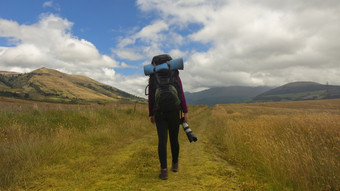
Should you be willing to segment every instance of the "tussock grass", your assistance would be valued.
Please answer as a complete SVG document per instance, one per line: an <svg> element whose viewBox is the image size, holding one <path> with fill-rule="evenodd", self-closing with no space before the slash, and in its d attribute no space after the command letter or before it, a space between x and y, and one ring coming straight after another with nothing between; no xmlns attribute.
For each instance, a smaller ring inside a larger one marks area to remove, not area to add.
<svg viewBox="0 0 340 191"><path fill-rule="evenodd" d="M218 105L214 107L202 106L190 106L190 126L199 139L197 143L189 143L182 129L179 135L181 148L180 157L180 170L177 174L170 172L168 181L162 181L157 177L159 164L157 153L157 135L155 127L150 124L146 105L111 104L103 105L76 105L56 104L0 98L0 190L193 190L283 190L340 190L340 154L339 150L340 140L340 100L335 100L271 103L239 104ZM172 158L168 150L168 162Z"/></svg>
<svg viewBox="0 0 340 191"><path fill-rule="evenodd" d="M323 101L289 102L279 103L236 104L232 105L221 105L215 106L212 114L211 123L215 128L211 129L210 134L210 139L220 150L228 161L238 166L243 175L244 181L242 188L246 190L270 189L279 190L340 190L340 100L327 100Z"/></svg>
<svg viewBox="0 0 340 191"><path fill-rule="evenodd" d="M76 181L78 186L84 184L86 178L91 176L91 170L95 171L95 167L105 161L105 157L112 154L113 151L118 149L131 142L138 137L151 130L149 124L146 105L113 104L111 105L73 105L53 104L7 99L0 99L1 109L0 116L0 190L5 190L36 189L36 185L45 185L38 188L48 189L48 184L46 185L42 182L46 181L53 185L53 181L58 181L58 185L63 185L63 178L72 177ZM57 166L58 172L54 172Z"/></svg>
<svg viewBox="0 0 340 191"><path fill-rule="evenodd" d="M51 104L18 100L5 99L0 98L1 110L0 114L2 138L0 144L0 190L156 190L237 190L238 186L235 171L229 164L215 155L216 148L211 147L205 135L208 127L208 120L212 108L207 106L190 106L191 120L190 124L195 133L199 138L199 142L189 143L184 131L180 130L179 137L180 145L179 172L175 173L170 170L168 181L163 181L158 178L159 168L159 162L157 152L157 134L156 127L149 122L146 105L128 105L71 105ZM168 147L168 167L171 168L171 160L170 147Z"/></svg>

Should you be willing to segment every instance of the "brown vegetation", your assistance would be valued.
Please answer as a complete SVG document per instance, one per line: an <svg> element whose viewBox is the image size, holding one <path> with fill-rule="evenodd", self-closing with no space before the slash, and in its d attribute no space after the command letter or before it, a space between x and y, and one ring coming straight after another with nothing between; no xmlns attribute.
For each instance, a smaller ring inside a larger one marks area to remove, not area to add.
<svg viewBox="0 0 340 191"><path fill-rule="evenodd" d="M180 173L170 174L169 181L160 183L158 179L157 134L155 129L149 121L147 114L147 105L139 104L113 104L101 105L97 104L81 105L42 103L0 97L0 190L46 190L50 189L71 190L110 190L114 188L119 190L190 190L226 190L230 189L253 190L340 190L340 100L327 100L271 103L238 104L218 105L214 107L202 106L190 106L190 126L198 138L198 142L189 143L183 131L180 132Z"/></svg>
<svg viewBox="0 0 340 191"><path fill-rule="evenodd" d="M240 167L241 171L245 180L253 179L262 183L250 183L247 181L243 186L248 189L268 189L281 190L285 189L300 190L340 190L340 100L321 100L319 101L288 102L274 103L240 104L230 105L219 105L214 108L212 115L211 122L214 127L211 132L210 138L223 154L225 159Z"/></svg>

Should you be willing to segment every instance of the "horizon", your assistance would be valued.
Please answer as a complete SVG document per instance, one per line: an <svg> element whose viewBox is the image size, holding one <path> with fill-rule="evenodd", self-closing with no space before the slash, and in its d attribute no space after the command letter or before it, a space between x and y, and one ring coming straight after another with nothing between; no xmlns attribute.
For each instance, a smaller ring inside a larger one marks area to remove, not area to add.
<svg viewBox="0 0 340 191"><path fill-rule="evenodd" d="M255 86L245 86L236 85L222 86L218 86L212 87L205 89L193 92L185 91L183 92L187 93L191 93L190 94L202 92L207 91L211 89L218 88L223 88L240 87L253 88L266 87L274 89L276 88L290 84L297 83L312 83L322 85L338 86L339 85L330 84L327 82L324 84L312 81L294 81L292 82L287 82L287 83L276 86L261 86L263 85ZM52 69L44 67L42 67L33 70L29 72L24 72L6 71L0 71L0 73L5 72L20 74L24 74L32 72L36 70L43 69L53 70L57 70L58 72L62 72L57 69ZM68 74L71 75L78 75L80 74ZM82 76L90 78L90 77L83 75L80 76ZM135 95L135 96L140 97L142 96ZM109 84L105 84L110 86L112 86ZM112 87L114 87L113 85Z"/></svg>
<svg viewBox="0 0 340 191"><path fill-rule="evenodd" d="M153 56L167 52L174 58L182 57L184 61L184 69L180 74L185 92L194 92L215 87L246 86L252 87L261 86L277 86L298 81L308 81L324 84L340 85L340 54L340 46L337 42L340 26L339 2L333 0L306 2L302 0L294 1L262 1L254 2L247 0L238 1L232 0L227 2L222 0L207 1L203 0L186 2L177 0L168 1L142 0L117 0L106 2L81 1L81 3L63 0L41 0L30 2L22 0L0 0L0 70L20 72L29 72L42 67L53 69L69 74L82 75L140 97L144 97L144 91L148 77L144 76L143 65L150 63Z"/></svg>

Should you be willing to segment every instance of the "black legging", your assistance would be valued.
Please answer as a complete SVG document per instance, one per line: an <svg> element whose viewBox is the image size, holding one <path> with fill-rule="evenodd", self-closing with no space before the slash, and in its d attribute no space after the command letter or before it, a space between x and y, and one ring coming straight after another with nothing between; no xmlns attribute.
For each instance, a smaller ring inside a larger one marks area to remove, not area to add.
<svg viewBox="0 0 340 191"><path fill-rule="evenodd" d="M158 153L161 166L162 169L167 168L167 144L168 130L169 130L172 158L172 162L177 164L178 160L179 150L178 136L179 130L179 112L180 111L176 110L175 111L167 112L156 112L155 117L156 124L157 128L158 138Z"/></svg>

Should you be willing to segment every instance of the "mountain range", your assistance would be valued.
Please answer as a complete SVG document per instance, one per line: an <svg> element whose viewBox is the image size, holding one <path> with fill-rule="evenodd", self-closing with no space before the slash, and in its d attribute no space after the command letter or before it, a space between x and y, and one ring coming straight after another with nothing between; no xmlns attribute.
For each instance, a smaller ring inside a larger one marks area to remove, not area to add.
<svg viewBox="0 0 340 191"><path fill-rule="evenodd" d="M330 85L325 85L313 82L292 82L294 83L289 83L279 87L272 89L261 94L252 99L256 102L271 101L290 101L307 100L330 99L340 98L340 86Z"/></svg>
<svg viewBox="0 0 340 191"><path fill-rule="evenodd" d="M71 103L91 103L89 102L103 103L112 102L129 103L134 102L145 103L145 99L134 96L111 86L103 84L85 76L65 74L56 70L45 68L41 68L28 73L0 72L0 96L19 98L40 101Z"/></svg>
<svg viewBox="0 0 340 191"><path fill-rule="evenodd" d="M257 87L235 86L232 86L228 87L216 87L212 88L202 91L194 93L191 93L185 92L185 96L188 104L200 104L213 105L218 104L239 103L248 102L258 95L272 89L272 87L264 86Z"/></svg>
<svg viewBox="0 0 340 191"><path fill-rule="evenodd" d="M56 70L45 68L41 68L28 73L4 72L0 71L0 96L42 101L66 103L105 103L109 102L130 103L146 103L145 99L127 93L116 88L96 81L85 76L66 74ZM195 105L200 104L213 105L217 104L238 103L264 102L277 101L287 101L308 100L340 98L340 86L330 85L325 85L313 82L293 82L277 87L260 86L258 87L234 86L226 87L215 87L203 91L192 93L185 92L187 103Z"/></svg>
<svg viewBox="0 0 340 191"><path fill-rule="evenodd" d="M266 86L254 87L237 86L225 87L216 87L205 90L200 92L190 93L186 92L185 94L188 104L203 104L210 105L232 103L240 103L263 102L288 101L310 100L325 99L331 99L340 98L340 86L330 85L325 85L313 82L293 82L275 88Z"/></svg>

